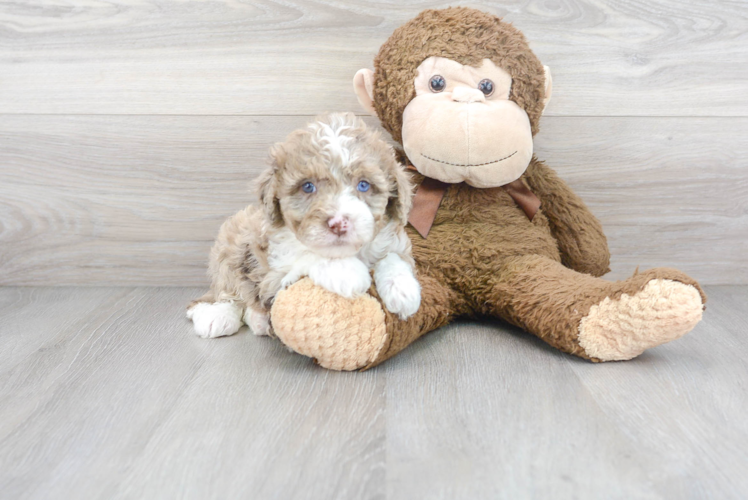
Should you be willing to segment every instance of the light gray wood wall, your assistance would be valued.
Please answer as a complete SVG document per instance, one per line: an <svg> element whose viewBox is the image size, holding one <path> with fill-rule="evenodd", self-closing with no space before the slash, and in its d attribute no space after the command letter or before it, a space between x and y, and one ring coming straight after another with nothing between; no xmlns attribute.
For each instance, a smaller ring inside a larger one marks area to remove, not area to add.
<svg viewBox="0 0 748 500"><path fill-rule="evenodd" d="M197 2L146 0L138 2L0 3L0 284L204 285L207 252L221 220L254 199L247 186L263 167L267 147L321 111L359 109L349 83L357 68L369 66L378 48L394 29L421 10L462 2L236 2L228 0ZM537 138L537 154L569 181L602 220L612 248L614 279L629 275L636 266L672 265L710 284L748 282L748 26L748 5L744 2L678 1L620 2L556 0L466 3L503 16L525 32L537 54L554 72L554 94Z"/></svg>

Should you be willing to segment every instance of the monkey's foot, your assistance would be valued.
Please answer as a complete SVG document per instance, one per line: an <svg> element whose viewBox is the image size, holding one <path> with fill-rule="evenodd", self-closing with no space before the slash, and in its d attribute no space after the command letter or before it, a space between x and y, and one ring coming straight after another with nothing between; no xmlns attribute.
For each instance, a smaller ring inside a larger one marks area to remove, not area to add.
<svg viewBox="0 0 748 500"><path fill-rule="evenodd" d="M632 295L624 294L614 300L606 298L596 305L592 306L588 314L580 321L578 341L589 356L605 361L632 359L647 349L677 339L689 332L701 320L703 308L702 297L695 286L667 279L652 279L640 290Z"/></svg>
<svg viewBox="0 0 748 500"><path fill-rule="evenodd" d="M310 279L306 278L299 281L277 295L271 310L271 321L274 332L284 344L300 354L314 358L322 367L334 370L354 370L365 367L375 359L384 346L386 335L385 314L379 302L368 294L351 299L330 292L316 285Z"/></svg>

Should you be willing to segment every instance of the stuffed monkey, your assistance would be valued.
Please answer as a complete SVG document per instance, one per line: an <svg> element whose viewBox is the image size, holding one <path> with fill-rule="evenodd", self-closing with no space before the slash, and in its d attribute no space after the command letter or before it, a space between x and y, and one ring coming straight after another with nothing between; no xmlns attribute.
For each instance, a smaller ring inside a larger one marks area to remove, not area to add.
<svg viewBox="0 0 748 500"><path fill-rule="evenodd" d="M374 62L375 70L358 71L353 86L362 105L380 118L382 125L404 149L401 161L410 167L417 188L408 228L422 291L421 308L405 322L382 307L374 289L359 299L343 299L303 279L277 295L270 315L275 333L284 344L330 369L349 370L372 367L398 353L416 339L458 317L493 316L515 324L561 351L596 362L633 359L645 350L683 336L700 321L706 297L696 281L676 269L658 268L636 274L625 281L611 282L599 278L609 271L609 252L601 224L556 173L533 155L533 140L542 113L551 96L551 75L530 49L522 33L499 18L467 7L425 11L395 31L382 47Z"/></svg>

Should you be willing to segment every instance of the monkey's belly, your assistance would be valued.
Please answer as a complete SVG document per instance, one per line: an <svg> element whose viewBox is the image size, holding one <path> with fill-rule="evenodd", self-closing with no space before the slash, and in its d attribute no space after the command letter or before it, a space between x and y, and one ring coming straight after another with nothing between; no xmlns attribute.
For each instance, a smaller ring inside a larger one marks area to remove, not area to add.
<svg viewBox="0 0 748 500"><path fill-rule="evenodd" d="M552 236L547 219L541 210L531 222L518 207L496 206L486 218L485 207L481 212L481 219L458 217L450 221L443 220L433 226L427 238L423 238L409 225L407 229L413 245L413 255L420 267L439 269L448 280L454 280L464 283L466 278L475 277L476 283L485 281L486 276L494 275L508 259L525 255L542 255L557 261L561 260L556 240Z"/></svg>

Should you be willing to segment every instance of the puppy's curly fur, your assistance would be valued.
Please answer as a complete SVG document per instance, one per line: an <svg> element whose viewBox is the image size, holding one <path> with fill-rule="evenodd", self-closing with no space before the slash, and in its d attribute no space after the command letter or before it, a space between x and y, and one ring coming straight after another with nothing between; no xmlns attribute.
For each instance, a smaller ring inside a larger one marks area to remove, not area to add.
<svg viewBox="0 0 748 500"><path fill-rule="evenodd" d="M404 319L416 312L420 304L420 286L414 276L414 262L411 256L411 243L404 230L412 200L412 186L409 175L396 160L393 148L352 113L322 115L306 127L290 134L285 142L277 144L270 151L271 165L258 179L259 206L250 205L224 222L210 254L209 274L212 280L211 291L188 306L187 316L193 320L196 333L204 338L234 334L244 322L258 335L271 334L269 311L276 293L306 275L317 284L345 297L352 297L366 292L370 286L372 269L378 293L390 311Z"/></svg>

